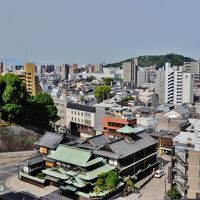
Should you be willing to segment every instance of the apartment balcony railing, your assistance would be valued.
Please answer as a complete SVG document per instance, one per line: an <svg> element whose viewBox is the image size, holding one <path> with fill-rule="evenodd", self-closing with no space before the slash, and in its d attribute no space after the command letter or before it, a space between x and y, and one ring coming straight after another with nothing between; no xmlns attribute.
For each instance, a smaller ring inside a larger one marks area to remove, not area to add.
<svg viewBox="0 0 200 200"><path fill-rule="evenodd" d="M172 183L177 185L182 191L186 191L188 187L187 185L186 187L186 183L182 183L179 181L175 179L172 181Z"/></svg>
<svg viewBox="0 0 200 200"><path fill-rule="evenodd" d="M180 157L176 154L172 156L172 159L176 160L183 166L187 166L187 162L185 161Z"/></svg>
<svg viewBox="0 0 200 200"><path fill-rule="evenodd" d="M173 172L177 172L183 179L187 180L187 175L186 175L179 169L175 167L173 168L172 169Z"/></svg>

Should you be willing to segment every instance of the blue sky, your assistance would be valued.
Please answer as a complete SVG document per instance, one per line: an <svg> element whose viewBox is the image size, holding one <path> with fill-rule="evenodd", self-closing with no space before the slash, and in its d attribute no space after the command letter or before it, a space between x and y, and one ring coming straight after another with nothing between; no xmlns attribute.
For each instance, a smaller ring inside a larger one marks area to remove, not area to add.
<svg viewBox="0 0 200 200"><path fill-rule="evenodd" d="M0 0L0 58L15 58L23 60L45 63L76 63L81 64L105 62L109 63L119 61L134 56L150 54L163 54L172 52L181 54L195 58L200 58L200 11L200 0L120 0L28 0Z"/></svg>

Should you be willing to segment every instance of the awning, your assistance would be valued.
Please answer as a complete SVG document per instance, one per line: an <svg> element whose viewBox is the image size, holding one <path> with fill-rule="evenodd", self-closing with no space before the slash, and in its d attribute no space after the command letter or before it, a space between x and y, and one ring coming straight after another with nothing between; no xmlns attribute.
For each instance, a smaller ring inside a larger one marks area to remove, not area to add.
<svg viewBox="0 0 200 200"><path fill-rule="evenodd" d="M163 147L161 146L162 151L163 150L172 151L172 149Z"/></svg>

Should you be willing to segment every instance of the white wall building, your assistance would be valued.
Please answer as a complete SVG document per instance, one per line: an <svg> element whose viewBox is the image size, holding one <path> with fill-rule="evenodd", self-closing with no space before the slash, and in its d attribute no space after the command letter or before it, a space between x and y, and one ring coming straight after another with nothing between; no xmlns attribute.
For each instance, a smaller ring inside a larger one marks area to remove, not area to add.
<svg viewBox="0 0 200 200"><path fill-rule="evenodd" d="M194 78L192 74L183 72L183 68L181 65L180 67L174 66L172 68L170 63L166 63L165 66L165 103L170 103L175 105L179 105L183 103L193 103L193 99L194 91L193 86L194 88Z"/></svg>

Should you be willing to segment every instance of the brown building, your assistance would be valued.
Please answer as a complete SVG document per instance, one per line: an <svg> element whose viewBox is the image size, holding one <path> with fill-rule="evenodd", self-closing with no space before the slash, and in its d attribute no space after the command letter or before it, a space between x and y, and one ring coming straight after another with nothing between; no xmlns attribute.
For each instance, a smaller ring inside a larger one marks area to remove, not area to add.
<svg viewBox="0 0 200 200"><path fill-rule="evenodd" d="M157 148L160 155L166 154L170 154L171 156L173 149L173 138L174 138L180 133L178 132L172 131L160 130L162 131L158 131L150 133L150 136L157 140L158 141L158 145Z"/></svg>
<svg viewBox="0 0 200 200"><path fill-rule="evenodd" d="M172 180L171 182L172 186L176 186L178 188L182 195L186 195L188 199L199 199L200 197L200 149L199 128L197 133L194 129L194 132L182 132L177 136L174 139L174 149L172 159Z"/></svg>
<svg viewBox="0 0 200 200"><path fill-rule="evenodd" d="M111 138L120 136L120 134L116 131L119 129L127 125L131 127L135 127L137 122L136 118L135 118L131 112L122 112L124 113L120 116L108 115L103 117L103 133L107 138Z"/></svg>

